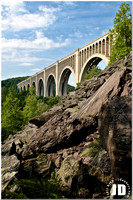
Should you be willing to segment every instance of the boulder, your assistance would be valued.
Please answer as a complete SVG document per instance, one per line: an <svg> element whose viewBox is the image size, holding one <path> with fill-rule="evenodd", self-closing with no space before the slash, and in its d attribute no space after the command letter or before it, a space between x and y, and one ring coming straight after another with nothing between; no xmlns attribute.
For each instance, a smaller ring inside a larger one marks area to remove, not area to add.
<svg viewBox="0 0 133 200"><path fill-rule="evenodd" d="M50 176L50 170L52 163L51 159L49 159L48 155L43 153L41 153L35 158L33 158L25 160L21 162L21 167L20 171L21 171L19 174L19 178L27 178L25 179L30 178L28 179L33 178L45 178L46 176Z"/></svg>
<svg viewBox="0 0 133 200"><path fill-rule="evenodd" d="M15 155L10 155L12 156L5 155L7 156L2 156L2 168L1 172L2 176L2 183L1 181L2 187L1 186L2 192L6 189L9 188L7 189L11 188L12 186L10 188L10 183L11 184L15 181L17 180L16 176L18 173L19 168L20 166L20 162Z"/></svg>
<svg viewBox="0 0 133 200"><path fill-rule="evenodd" d="M32 137L30 141L27 145L27 147L22 154L23 158L26 159L26 157L34 157L36 152L42 152L49 153L56 152L60 149L63 149L67 147L67 148L78 144L85 140L86 136L94 132L95 129L97 125L97 121L94 118L90 117L86 119L79 119L81 120L75 119L73 120L70 116L70 112L64 112L64 113L56 115L49 120L49 121L39 128L36 132Z"/></svg>
<svg viewBox="0 0 133 200"><path fill-rule="evenodd" d="M64 112L62 111L62 107L59 103L59 105L57 105L53 107L49 110L38 116L34 117L30 119L29 118L29 123L35 124L38 128L39 127L43 125L51 118L55 115Z"/></svg>
<svg viewBox="0 0 133 200"><path fill-rule="evenodd" d="M74 119L79 118L87 118L90 116L97 116L100 111L102 106L105 104L115 96L119 94L123 91L123 84L121 84L125 82L126 73L127 74L129 73L127 69L126 68L122 68L118 71L117 71L112 75L107 80L91 97L92 98L89 98L84 106L80 109L77 112L73 117Z"/></svg>
<svg viewBox="0 0 133 200"><path fill-rule="evenodd" d="M80 164L78 160L77 160L71 155L70 155L64 159L62 163L60 168L57 173L57 178L61 184L63 188L66 188L70 190L72 182L73 177L76 175L79 169Z"/></svg>
<svg viewBox="0 0 133 200"><path fill-rule="evenodd" d="M99 123L98 121L99 131L104 147L108 152L110 158L111 164L111 169L114 177L117 178L122 178L128 181L129 182L131 182L131 135L132 131L131 122L131 109L132 105L130 96L123 96L121 97L117 96L112 99L112 100L102 107L101 113L99 117Z"/></svg>
<svg viewBox="0 0 133 200"><path fill-rule="evenodd" d="M111 169L110 164L111 166L110 159L108 153L105 149L101 149L92 160L90 164L92 166L98 167L102 169L102 171L103 169L105 173L111 175Z"/></svg>

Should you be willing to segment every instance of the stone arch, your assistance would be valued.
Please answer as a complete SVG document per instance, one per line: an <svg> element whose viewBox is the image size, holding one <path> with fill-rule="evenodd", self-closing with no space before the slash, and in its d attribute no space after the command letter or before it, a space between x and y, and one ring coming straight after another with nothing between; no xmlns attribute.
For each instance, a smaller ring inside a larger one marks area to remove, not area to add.
<svg viewBox="0 0 133 200"><path fill-rule="evenodd" d="M107 37L106 40L106 56L109 56L109 37Z"/></svg>
<svg viewBox="0 0 133 200"><path fill-rule="evenodd" d="M36 87L35 81L33 81L32 84L32 86Z"/></svg>
<svg viewBox="0 0 133 200"><path fill-rule="evenodd" d="M59 96L63 96L67 95L67 86L70 74L72 73L74 77L75 82L76 84L76 79L75 74L73 70L70 66L68 66L64 68L61 73L59 79L59 88L58 86L59 90Z"/></svg>
<svg viewBox="0 0 133 200"><path fill-rule="evenodd" d="M102 54L105 54L105 39L103 39L102 42Z"/></svg>
<svg viewBox="0 0 133 200"><path fill-rule="evenodd" d="M26 91L26 88L24 84L24 91Z"/></svg>
<svg viewBox="0 0 133 200"><path fill-rule="evenodd" d="M87 60L89 56L89 47L87 47Z"/></svg>
<svg viewBox="0 0 133 200"><path fill-rule="evenodd" d="M44 85L43 80L44 79L40 78L38 84L38 95L40 96L44 96Z"/></svg>
<svg viewBox="0 0 133 200"><path fill-rule="evenodd" d="M93 44L93 54L95 54L95 44Z"/></svg>
<svg viewBox="0 0 133 200"><path fill-rule="evenodd" d="M96 54L92 56L85 62L85 63L81 71L79 78L79 82L83 81L85 73L87 72L88 68L92 67L94 65L98 65L98 64L102 59L108 66L109 59L110 58L108 58L104 55L100 54Z"/></svg>
<svg viewBox="0 0 133 200"><path fill-rule="evenodd" d="M101 45L101 41L99 41L99 53L102 53Z"/></svg>
<svg viewBox="0 0 133 200"><path fill-rule="evenodd" d="M92 54L92 46L90 46L90 57Z"/></svg>
<svg viewBox="0 0 133 200"><path fill-rule="evenodd" d="M98 53L98 43L96 43L96 53Z"/></svg>
<svg viewBox="0 0 133 200"><path fill-rule="evenodd" d="M21 93L22 91L22 86L21 88Z"/></svg>
<svg viewBox="0 0 133 200"><path fill-rule="evenodd" d="M52 73L50 74L49 75L46 82L46 96L55 96L56 94L56 86L55 77Z"/></svg>

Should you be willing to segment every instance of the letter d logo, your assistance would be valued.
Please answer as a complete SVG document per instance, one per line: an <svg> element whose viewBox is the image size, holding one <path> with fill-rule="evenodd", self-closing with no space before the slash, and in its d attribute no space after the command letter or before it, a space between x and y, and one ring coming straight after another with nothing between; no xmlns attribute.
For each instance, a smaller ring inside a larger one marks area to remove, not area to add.
<svg viewBox="0 0 133 200"><path fill-rule="evenodd" d="M124 195L126 194L126 186L123 184L118 184L118 195L121 195L119 196Z"/></svg>
<svg viewBox="0 0 133 200"><path fill-rule="evenodd" d="M114 195L112 196L116 195L116 184L113 184L112 187L111 195Z"/></svg>

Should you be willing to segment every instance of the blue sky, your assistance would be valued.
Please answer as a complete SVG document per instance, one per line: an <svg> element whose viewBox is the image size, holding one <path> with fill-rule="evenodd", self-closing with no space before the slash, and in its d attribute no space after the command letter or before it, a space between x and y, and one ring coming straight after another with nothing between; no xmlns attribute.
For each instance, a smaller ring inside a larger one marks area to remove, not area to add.
<svg viewBox="0 0 133 200"><path fill-rule="evenodd" d="M87 1L83 2L75 1L74 2L68 1L30 1L2 0L2 15L1 23L2 31L2 53L1 57L2 63L2 80L5 79L14 77L32 75L72 52L86 44L94 40L99 37L113 27L113 21L114 17L120 6L123 1L111 1L113 2L105 1ZM73 79L72 81L72 77L70 83L73 84ZM131 1L127 3L131 5Z"/></svg>

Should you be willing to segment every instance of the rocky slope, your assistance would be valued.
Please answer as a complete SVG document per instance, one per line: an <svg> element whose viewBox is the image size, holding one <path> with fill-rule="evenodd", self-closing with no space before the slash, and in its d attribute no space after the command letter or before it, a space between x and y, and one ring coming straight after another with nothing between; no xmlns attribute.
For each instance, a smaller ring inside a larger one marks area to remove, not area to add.
<svg viewBox="0 0 133 200"><path fill-rule="evenodd" d="M10 135L8 139L2 144L2 189L3 193L7 188L11 191L16 191L20 189L12 183L22 178L32 178L39 177L44 178L48 175L51 176L51 167L52 165L62 189L65 193L66 197L71 198L106 198L106 186L112 178L124 178L127 182L131 184L131 72L131 65L132 57L130 53L125 58L114 63L109 67L108 67L99 75L89 80L84 82L81 86L64 98L62 102L43 114L29 120L29 124L25 126L23 130L18 132L15 136Z"/></svg>

